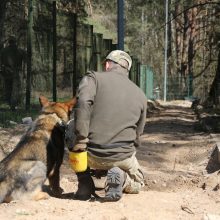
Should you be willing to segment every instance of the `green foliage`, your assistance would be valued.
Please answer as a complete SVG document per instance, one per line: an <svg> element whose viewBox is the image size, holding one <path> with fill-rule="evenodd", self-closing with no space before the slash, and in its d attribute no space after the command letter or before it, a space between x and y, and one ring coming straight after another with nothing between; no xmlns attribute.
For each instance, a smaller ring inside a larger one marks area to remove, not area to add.
<svg viewBox="0 0 220 220"><path fill-rule="evenodd" d="M171 21L168 26L169 31L168 54L168 74L177 77L180 75L186 79L188 74L192 74L194 78L194 83L199 95L203 89L207 95L210 86L210 82L215 74L216 64L217 45L219 41L220 30L219 13L219 4L214 4L214 1L184 0L169 0L169 18ZM90 0L57 0L57 70L58 82L57 87L61 88L63 93L63 88L70 88L72 80L71 75L73 68L72 38L74 35L74 23L71 17L76 12L78 16L79 26L83 23L92 24L94 32L103 34L103 38L108 39L113 39L113 44L117 43L117 1L98 0L94 1ZM125 50L129 51L133 57L137 57L140 62L152 68L155 75L156 82L162 89L163 85L164 65L164 44L165 22L165 1L141 0L124 0L125 30ZM52 4L53 0L33 0L34 5L33 9L34 15L33 41L32 84L33 90L47 92L51 91L52 83L51 79L53 50L52 39ZM26 48L26 30L27 18L26 14L28 1L0 0L0 11L5 12L0 15L0 27L4 27L0 32L0 41L5 42L8 35L13 32L17 33L18 43L21 48ZM195 31L194 35L190 25L193 8L197 10L194 21L195 27ZM77 57L77 66L82 60L83 71L79 75L84 74L84 70L89 67L84 65L85 57L81 55ZM84 38L80 35L78 42L78 48ZM85 54L83 47L79 50ZM67 76L64 81L63 75ZM71 93L67 90L65 94Z"/></svg>
<svg viewBox="0 0 220 220"><path fill-rule="evenodd" d="M104 38L109 39L113 39L113 43L114 41L116 44L117 36L117 12L116 8L117 6L116 2L118 1L102 1L99 0L95 1L91 1L92 10L92 14L89 15L86 22L94 26L94 32L98 33L102 33Z"/></svg>
<svg viewBox="0 0 220 220"><path fill-rule="evenodd" d="M103 34L103 38L106 39L113 39L116 43L117 34L113 32L109 29L108 29L101 23L100 22L98 18L98 20L94 19L88 18L85 23L87 23L91 25L93 25L93 30L95 33L99 33Z"/></svg>
<svg viewBox="0 0 220 220"><path fill-rule="evenodd" d="M210 85L210 81L215 73L216 65L216 49L219 39L219 25L217 13L219 15L219 3L215 4L214 1L204 1L194 0L190 1L180 0L169 0L169 20L173 20L168 25L168 34L169 38L168 47L168 73L170 76L179 77L180 72L185 78L181 80L184 82L188 74L201 78L194 81L196 96L203 95L204 90L207 96ZM164 61L164 47L165 25L165 1L139 0L124 0L125 27L125 42L126 46L132 55L138 58L141 63L150 66L154 70L156 82L163 89ZM92 1L93 14L89 17L90 23L95 25L101 32L105 29L110 30L106 34L110 36L115 35L115 40L117 43L117 1L110 2L105 0ZM197 10L195 22L195 35L192 33L190 17L194 9ZM183 74L184 65L188 65L189 68ZM193 44L190 45L190 41L194 36L198 37L192 40ZM209 79L204 81L204 77ZM190 53L190 48L192 52ZM167 82L171 84L172 82Z"/></svg>
<svg viewBox="0 0 220 220"><path fill-rule="evenodd" d="M86 1L84 0L57 0L58 9L69 13L77 13L80 20L84 20L87 16L86 7Z"/></svg>

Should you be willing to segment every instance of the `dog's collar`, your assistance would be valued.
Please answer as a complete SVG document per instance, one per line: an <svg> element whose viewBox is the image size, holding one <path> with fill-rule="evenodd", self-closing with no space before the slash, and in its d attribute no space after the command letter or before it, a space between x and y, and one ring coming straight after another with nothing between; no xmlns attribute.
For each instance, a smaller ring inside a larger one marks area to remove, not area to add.
<svg viewBox="0 0 220 220"><path fill-rule="evenodd" d="M62 127L66 127L73 121L75 120L73 119L71 119L67 122L65 122L64 120L60 120L62 121L58 124Z"/></svg>
<svg viewBox="0 0 220 220"><path fill-rule="evenodd" d="M54 112L52 112L54 113L50 112L43 111L41 112L47 115L51 114L52 115L56 116L58 120L57 119L57 124L58 124L60 129L61 129L64 133L66 129L71 122L74 121L74 118L73 118L66 122L63 120Z"/></svg>
<svg viewBox="0 0 220 220"><path fill-rule="evenodd" d="M69 124L73 121L75 120L73 119L71 119L67 122L66 122L63 120L62 119L60 123L57 124L59 124L59 128L63 133L65 136L66 131L68 128Z"/></svg>
<svg viewBox="0 0 220 220"><path fill-rule="evenodd" d="M63 120L60 121L62 122L58 122L58 125L60 126L58 126L61 131L65 134L65 132L67 127L67 123Z"/></svg>
<svg viewBox="0 0 220 220"><path fill-rule="evenodd" d="M74 121L74 118L71 119L67 122L66 122L63 120L61 120L61 122L59 124L61 128L65 131L68 127L71 122Z"/></svg>
<svg viewBox="0 0 220 220"><path fill-rule="evenodd" d="M69 125L73 120L74 122L74 118L70 119L66 124L67 125Z"/></svg>

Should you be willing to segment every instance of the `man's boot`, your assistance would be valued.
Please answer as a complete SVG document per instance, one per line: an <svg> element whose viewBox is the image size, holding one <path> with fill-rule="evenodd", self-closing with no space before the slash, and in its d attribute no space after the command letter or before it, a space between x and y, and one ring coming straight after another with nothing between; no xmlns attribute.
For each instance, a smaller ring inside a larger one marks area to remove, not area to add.
<svg viewBox="0 0 220 220"><path fill-rule="evenodd" d="M126 178L126 174L124 171L117 167L114 167L109 170L108 170L106 183L105 192L106 190L104 201L117 201L120 199L121 199L123 192L123 188L122 188Z"/></svg>
<svg viewBox="0 0 220 220"><path fill-rule="evenodd" d="M92 197L90 196L95 194L95 187L94 183L90 174L90 170L88 168L86 171L82 172L76 173L78 181L78 188L77 192L76 192L74 197L79 200L87 200L91 198Z"/></svg>

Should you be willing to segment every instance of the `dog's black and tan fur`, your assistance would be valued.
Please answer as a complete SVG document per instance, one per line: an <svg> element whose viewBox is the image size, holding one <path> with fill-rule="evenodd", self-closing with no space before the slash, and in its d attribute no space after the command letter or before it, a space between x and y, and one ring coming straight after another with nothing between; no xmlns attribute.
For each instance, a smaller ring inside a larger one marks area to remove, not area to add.
<svg viewBox="0 0 220 220"><path fill-rule="evenodd" d="M57 102L49 102L46 97L40 96L39 100L42 107L42 112L19 142L13 151L5 158L0 163L0 202L8 202L14 199L31 198L36 200L48 198L48 194L42 191L42 186L46 179L49 178L49 185L52 192L55 196L59 196L62 192L59 182L59 170L63 160L64 150L64 132L62 128L62 123L69 121L69 115L76 102L75 98L71 99L70 101L61 103Z"/></svg>

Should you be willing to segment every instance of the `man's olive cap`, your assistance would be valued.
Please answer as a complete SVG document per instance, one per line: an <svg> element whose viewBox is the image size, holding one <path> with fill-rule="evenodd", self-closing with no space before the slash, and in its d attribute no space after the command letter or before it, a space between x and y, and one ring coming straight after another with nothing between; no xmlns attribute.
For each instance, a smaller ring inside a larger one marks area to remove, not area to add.
<svg viewBox="0 0 220 220"><path fill-rule="evenodd" d="M131 68L132 64L132 60L128 53L125 52L121 50L115 50L111 52L110 52L106 58L106 60L110 60L115 62L116 63L117 63L123 67L127 69L128 69L128 72ZM120 61L124 60L128 62L128 68L125 66L123 62Z"/></svg>

